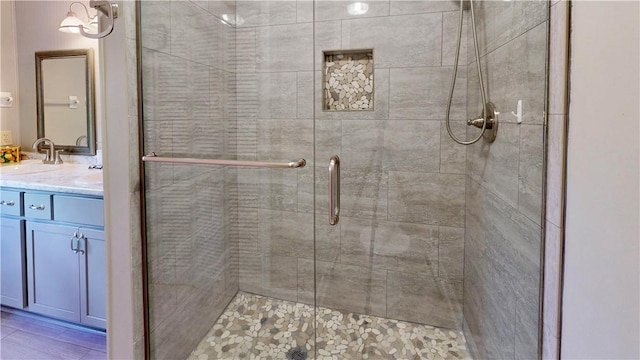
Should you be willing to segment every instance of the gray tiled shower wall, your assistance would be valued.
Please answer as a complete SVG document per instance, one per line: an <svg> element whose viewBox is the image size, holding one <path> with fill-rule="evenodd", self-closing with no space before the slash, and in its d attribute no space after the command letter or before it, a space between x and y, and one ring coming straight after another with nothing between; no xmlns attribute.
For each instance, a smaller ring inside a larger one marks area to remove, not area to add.
<svg viewBox="0 0 640 360"><path fill-rule="evenodd" d="M309 166L296 170L239 169L237 187L240 290L312 304L315 287L318 305L453 328L462 327L461 307L465 212L465 149L449 140L443 122L454 57L458 5L451 1L370 1L368 13L356 17L347 14L347 1L315 1L315 22L312 1L253 1L237 3L237 13L244 18L244 24L236 29L238 153L239 158L281 161L306 157ZM323 112L321 87L323 50L373 49L375 69L374 111ZM337 227L327 225L327 164L333 153L341 156L341 219ZM466 115L466 63L459 74L452 116L458 128ZM314 284L314 255L317 262ZM316 239L314 252L314 211ZM466 60L465 41L462 58Z"/></svg>
<svg viewBox="0 0 640 360"><path fill-rule="evenodd" d="M545 87L547 40L548 3L544 1L501 2L495 1L475 2L482 68L489 100L493 102L501 113L498 137L491 146L481 141L467 148L464 307L465 333L474 358L527 359L538 358L540 275L540 260L542 229ZM468 51L467 111L470 117L480 114L481 105L474 52ZM523 124L518 124L510 111L515 111L518 100L523 100L524 108ZM472 49L472 33L467 32L468 48Z"/></svg>
<svg viewBox="0 0 640 360"><path fill-rule="evenodd" d="M237 235L234 231L238 213L233 192L236 176L233 169L190 165L146 164L147 231L151 358L166 359L186 358L220 315L239 288ZM145 152L154 151L162 156L214 157L219 156L234 157L236 153L235 64L235 30L222 24L215 15L215 5L225 5L217 2L145 1L140 4L143 80Z"/></svg>

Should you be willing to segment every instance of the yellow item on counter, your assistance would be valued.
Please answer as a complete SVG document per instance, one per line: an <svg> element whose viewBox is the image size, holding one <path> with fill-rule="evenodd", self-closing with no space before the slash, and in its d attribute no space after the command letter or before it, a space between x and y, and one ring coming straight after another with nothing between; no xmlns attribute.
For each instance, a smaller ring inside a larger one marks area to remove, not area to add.
<svg viewBox="0 0 640 360"><path fill-rule="evenodd" d="M7 163L19 163L20 161L20 146L7 146L5 147L0 147L0 164Z"/></svg>

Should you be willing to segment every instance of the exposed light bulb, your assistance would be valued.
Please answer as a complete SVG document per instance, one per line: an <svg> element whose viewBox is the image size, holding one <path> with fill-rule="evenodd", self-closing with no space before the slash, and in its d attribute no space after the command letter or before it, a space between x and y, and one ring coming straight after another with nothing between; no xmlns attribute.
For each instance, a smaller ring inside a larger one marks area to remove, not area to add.
<svg viewBox="0 0 640 360"><path fill-rule="evenodd" d="M355 2L349 5L348 6L348 13L351 15L362 15L368 12L369 6L367 3L363 2Z"/></svg>
<svg viewBox="0 0 640 360"><path fill-rule="evenodd" d="M234 26L238 26L243 25L245 21L244 20L241 16L233 14L222 14L221 17L222 18L221 22L224 24Z"/></svg>

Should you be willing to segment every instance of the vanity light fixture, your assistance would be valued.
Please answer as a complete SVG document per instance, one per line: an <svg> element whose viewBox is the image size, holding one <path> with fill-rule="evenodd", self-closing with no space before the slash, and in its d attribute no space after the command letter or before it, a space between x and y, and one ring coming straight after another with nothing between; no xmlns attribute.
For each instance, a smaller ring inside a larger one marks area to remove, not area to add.
<svg viewBox="0 0 640 360"><path fill-rule="evenodd" d="M114 21L118 16L118 9L117 4L112 4L106 0L91 0L88 5L98 11L94 17L90 16L87 8L82 2L71 2L67 16L60 24L58 31L77 34L78 33L85 37L93 39L98 39L107 36L113 31L114 25ZM81 5L84 9L88 20L86 22L80 19L72 9L75 4ZM99 27L99 23L98 19L100 15L106 16L107 20L106 28L102 32L94 33L88 31L95 30Z"/></svg>
<svg viewBox="0 0 640 360"><path fill-rule="evenodd" d="M62 32L78 34L80 32L79 28L82 27L85 31L89 30L88 24L81 20L77 15L72 9L73 6L77 4L81 5L84 9L88 19L92 21L93 18L89 15L88 10L85 5L79 2L72 2L69 7L67 15L60 24L58 30Z"/></svg>

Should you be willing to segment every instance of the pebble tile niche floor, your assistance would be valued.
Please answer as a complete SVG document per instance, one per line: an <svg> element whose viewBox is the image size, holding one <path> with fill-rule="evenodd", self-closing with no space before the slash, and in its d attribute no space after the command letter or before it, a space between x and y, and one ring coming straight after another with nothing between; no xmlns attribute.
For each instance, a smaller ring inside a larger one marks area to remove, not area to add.
<svg viewBox="0 0 640 360"><path fill-rule="evenodd" d="M373 97L374 91L373 57L371 52L366 51L361 53L334 54L330 53L325 53L324 79L324 110L344 111L365 110L372 110L374 103Z"/></svg>
<svg viewBox="0 0 640 360"><path fill-rule="evenodd" d="M302 360L314 358L312 346L314 339L313 317L314 313L312 306L239 292L209 332L190 355L189 360L230 359L281 359ZM318 323L317 336L318 360L359 359L470 359L466 349L465 339L461 332L417 324L319 307L317 317Z"/></svg>

